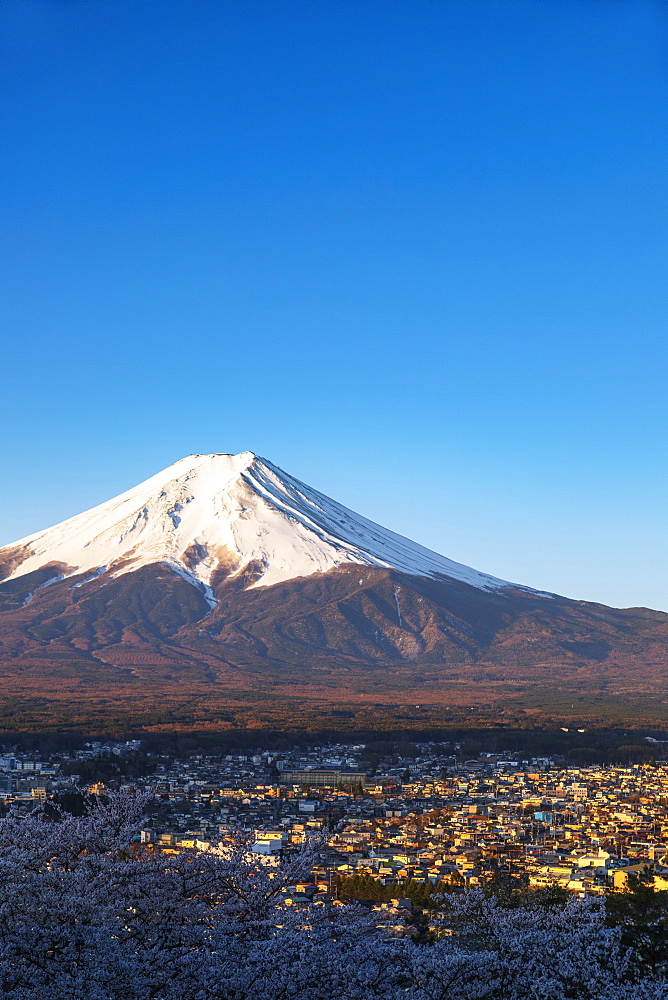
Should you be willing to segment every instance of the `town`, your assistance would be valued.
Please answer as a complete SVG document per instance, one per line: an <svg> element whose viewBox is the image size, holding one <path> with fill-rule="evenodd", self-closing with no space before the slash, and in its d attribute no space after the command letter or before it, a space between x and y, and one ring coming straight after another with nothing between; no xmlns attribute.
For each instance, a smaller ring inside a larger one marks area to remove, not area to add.
<svg viewBox="0 0 668 1000"><path fill-rule="evenodd" d="M363 744L326 744L292 752L261 749L216 755L199 753L181 757L143 752L140 739L123 742L93 742L74 752L53 754L48 761L33 753L7 750L0 757L0 798L3 812L27 813L48 800L66 805L84 791L102 797L107 789L147 790L152 794L139 840L162 851L205 850L231 834L243 835L261 863L270 865L315 836L323 846L310 881L290 888L287 904L305 905L351 898L366 902L393 900L408 909L426 903L431 892L486 884L501 877L526 889L555 887L583 896L624 888L630 872L651 871L656 889L668 889L668 761L623 765L565 766L549 756L520 761L511 754L482 753L469 760L458 759L459 743L419 743L371 750ZM87 774L109 774L105 780L86 781Z"/></svg>

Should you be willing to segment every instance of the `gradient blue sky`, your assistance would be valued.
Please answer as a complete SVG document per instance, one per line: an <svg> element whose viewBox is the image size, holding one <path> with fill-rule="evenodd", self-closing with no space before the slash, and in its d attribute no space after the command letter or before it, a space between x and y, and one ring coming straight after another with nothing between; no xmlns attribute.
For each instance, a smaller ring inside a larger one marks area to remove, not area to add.
<svg viewBox="0 0 668 1000"><path fill-rule="evenodd" d="M579 598L668 609L666 574L666 214L668 123L668 8L657 0L46 0L6 0L0 6L4 224L1 381L0 545L112 497L190 452L254 450L363 514L482 571Z"/></svg>

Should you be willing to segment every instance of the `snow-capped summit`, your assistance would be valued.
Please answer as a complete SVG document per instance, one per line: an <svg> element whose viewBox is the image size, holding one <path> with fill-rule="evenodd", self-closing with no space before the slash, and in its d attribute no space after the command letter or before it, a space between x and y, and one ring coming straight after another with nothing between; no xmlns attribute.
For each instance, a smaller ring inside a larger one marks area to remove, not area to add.
<svg viewBox="0 0 668 1000"><path fill-rule="evenodd" d="M0 561L12 570L3 579L14 579L53 563L60 566L53 580L86 574L86 580L105 573L114 577L156 563L166 564L205 593L212 606L216 603L210 586L217 570L234 575L253 565L254 587L269 586L290 579L325 572L347 563L390 568L413 575L454 579L484 590L498 590L511 584L456 563L368 520L300 482L251 452L235 454L190 455L116 498L0 550Z"/></svg>

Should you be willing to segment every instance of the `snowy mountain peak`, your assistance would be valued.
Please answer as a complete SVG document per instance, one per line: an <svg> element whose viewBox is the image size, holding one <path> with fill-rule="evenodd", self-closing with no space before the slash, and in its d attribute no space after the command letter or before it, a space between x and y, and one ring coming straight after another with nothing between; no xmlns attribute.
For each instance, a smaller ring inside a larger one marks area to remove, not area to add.
<svg viewBox="0 0 668 1000"><path fill-rule="evenodd" d="M488 591L513 585L452 561L366 519L316 491L250 451L239 454L190 455L119 496L55 526L22 539L0 551L0 565L5 564L5 581L54 564L54 580L86 573L86 579L106 573L116 576L156 563L166 564L205 593L212 607L216 603L211 586L222 576L237 575L252 566L254 587L269 586L293 578L324 572L346 564L386 567L414 575L451 578Z"/></svg>

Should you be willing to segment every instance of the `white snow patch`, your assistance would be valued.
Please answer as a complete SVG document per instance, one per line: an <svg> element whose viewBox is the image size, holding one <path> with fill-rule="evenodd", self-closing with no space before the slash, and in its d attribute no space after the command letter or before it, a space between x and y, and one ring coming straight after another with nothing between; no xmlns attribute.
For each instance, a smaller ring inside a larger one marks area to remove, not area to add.
<svg viewBox="0 0 668 1000"><path fill-rule="evenodd" d="M398 589L395 583L393 590L398 619L399 627L403 627L401 612L399 602Z"/></svg>
<svg viewBox="0 0 668 1000"><path fill-rule="evenodd" d="M182 565L174 563L165 563L169 568L202 593L210 608L211 611L217 606L218 602L214 595L211 587L200 580L190 571L184 568Z"/></svg>
<svg viewBox="0 0 668 1000"><path fill-rule="evenodd" d="M75 584L70 588L71 590L76 589L91 581L96 579L100 576L106 571L107 567L105 566L100 566L91 574L79 582Z"/></svg>
<svg viewBox="0 0 668 1000"><path fill-rule="evenodd" d="M64 578L62 573L51 578L39 585L32 591L28 594L20 606L25 607L30 603L37 592L55 583L62 581Z"/></svg>

